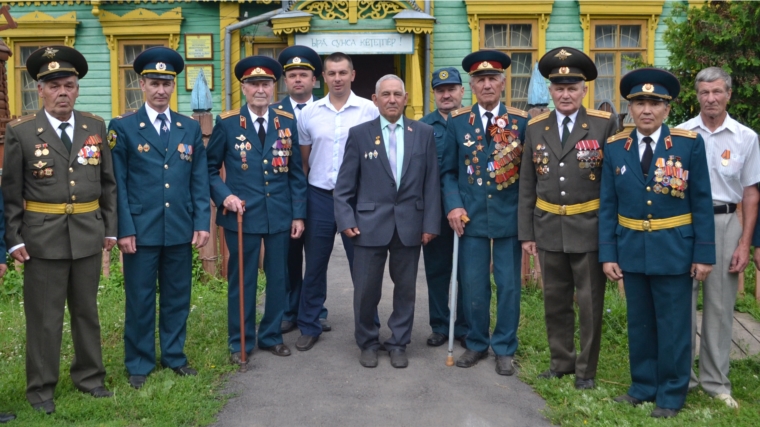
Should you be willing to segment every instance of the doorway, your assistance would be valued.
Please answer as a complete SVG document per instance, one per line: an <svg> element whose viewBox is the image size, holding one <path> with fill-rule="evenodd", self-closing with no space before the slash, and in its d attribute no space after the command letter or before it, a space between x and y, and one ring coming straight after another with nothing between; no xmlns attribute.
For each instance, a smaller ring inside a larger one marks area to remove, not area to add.
<svg viewBox="0 0 760 427"><path fill-rule="evenodd" d="M351 55L351 59L357 76L352 84L352 89L355 94L364 98L371 99L372 94L374 94L376 82L383 76L387 74L394 74L402 78L401 70L396 69L395 55Z"/></svg>

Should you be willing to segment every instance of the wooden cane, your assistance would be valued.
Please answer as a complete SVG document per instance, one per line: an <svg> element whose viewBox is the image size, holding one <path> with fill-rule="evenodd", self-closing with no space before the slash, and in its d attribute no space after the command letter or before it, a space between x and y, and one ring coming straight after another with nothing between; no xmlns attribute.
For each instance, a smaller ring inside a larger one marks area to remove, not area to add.
<svg viewBox="0 0 760 427"><path fill-rule="evenodd" d="M240 331L241 357L241 372L245 372L247 363L247 354L245 342L245 315L244 292L244 272L243 239L243 209L237 211L238 246L239 292ZM242 208L245 208L245 201L241 201ZM227 210L225 207L222 214L227 215Z"/></svg>

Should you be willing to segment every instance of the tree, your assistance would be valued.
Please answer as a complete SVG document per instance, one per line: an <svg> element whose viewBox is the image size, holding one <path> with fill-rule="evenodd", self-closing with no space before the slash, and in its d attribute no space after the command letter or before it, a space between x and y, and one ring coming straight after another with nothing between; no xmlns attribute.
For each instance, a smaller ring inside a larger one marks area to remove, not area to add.
<svg viewBox="0 0 760 427"><path fill-rule="evenodd" d="M702 7L688 7L682 4L675 6L672 15L666 20L667 28L664 34L664 40L670 53L669 59L670 69L678 78L682 87L681 96L673 103L670 122L681 123L697 115L700 109L695 90L694 83L697 73L703 69L712 66L721 67L732 76L732 96L728 106L728 112L734 119L760 133L760 23L760 2L738 1L729 2L713 1L706 4Z"/></svg>

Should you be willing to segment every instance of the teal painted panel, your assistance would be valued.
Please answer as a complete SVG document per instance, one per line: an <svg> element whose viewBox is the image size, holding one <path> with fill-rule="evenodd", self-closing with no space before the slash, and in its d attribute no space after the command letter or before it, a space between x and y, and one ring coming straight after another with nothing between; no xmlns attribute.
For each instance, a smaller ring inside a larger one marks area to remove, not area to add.
<svg viewBox="0 0 760 427"><path fill-rule="evenodd" d="M434 1L433 12L438 21L434 27L433 40L433 55L434 69L446 67L456 67L460 72L465 87L464 104L469 106L471 95L468 83L470 77L461 69L461 62L464 57L471 52L472 41L471 32L467 20L466 6L462 0L457 1Z"/></svg>
<svg viewBox="0 0 760 427"><path fill-rule="evenodd" d="M549 25L546 31L546 47L547 51L561 46L568 46L583 50L583 31L580 25L579 14L579 4L575 1L555 1L552 10L550 17Z"/></svg>

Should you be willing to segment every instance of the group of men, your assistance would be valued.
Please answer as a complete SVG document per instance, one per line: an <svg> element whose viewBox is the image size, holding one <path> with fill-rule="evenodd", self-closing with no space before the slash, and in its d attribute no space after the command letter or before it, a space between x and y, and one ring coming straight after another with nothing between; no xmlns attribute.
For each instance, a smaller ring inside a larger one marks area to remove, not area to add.
<svg viewBox="0 0 760 427"><path fill-rule="evenodd" d="M705 286L699 380L692 372L691 387L701 386L711 395L736 408L727 376L731 321L738 275L747 265L758 211L760 170L757 135L726 115L732 78L717 67L699 73L696 83L701 115L673 130L663 123L681 89L676 77L653 67L628 72L619 85L636 129L619 133L617 115L582 107L588 83L598 76L594 62L582 52L566 46L549 51L539 60L539 72L548 79L555 110L535 117L502 102L510 56L494 50L475 51L461 61L477 104L463 107L464 86L456 67L433 71L432 86L437 109L418 121L404 117L407 96L403 80L394 75L382 76L370 101L350 90L356 74L350 56L335 52L323 60L309 47L291 46L275 59L256 55L239 61L235 67L246 105L219 115L206 148L197 122L168 108L184 60L176 51L161 46L145 50L133 61L146 102L141 109L113 118L108 128L100 117L73 109L88 63L77 50L51 45L31 54L26 68L36 79L43 109L8 124L2 193L5 200L5 242L12 257L25 265L24 292L27 327L27 398L36 410L55 412L53 396L58 377L64 304L68 303L76 352L70 375L77 388L96 397L107 397L96 300L102 252L118 245L123 254L126 298L125 361L131 386L140 389L155 366L156 281L159 289L161 364L180 375L197 375L183 352L190 298L192 247L203 247L209 240L210 198L218 208L216 223L223 228L229 249L228 346L232 363L245 363L257 347L280 357L292 354L282 335L299 328L296 350L307 352L330 327L325 306L328 264L337 232L342 237L354 284L355 337L362 367L376 367L379 351L388 351L393 368L408 367L406 348L411 338L420 247L425 258L431 331L426 344L437 347L446 343L450 318L448 299L452 262L459 262L459 300L454 335L465 350L455 364L468 369L493 352L498 375L513 375L517 345L523 251L538 257L544 280L544 300L551 364L539 377L547 380L574 374L576 389L595 388L606 278L625 281L632 386L615 401L636 405L654 400L653 417L673 417L684 405L693 353L694 315L700 280ZM378 310L387 255L394 288L389 340L380 343ZM267 303L257 332L255 320L257 265L263 242ZM284 78L289 96L270 105L278 79ZM312 91L321 74L330 93L316 100ZM495 327L491 330L491 267L496 291ZM580 352L574 345L575 302L579 306ZM243 304L236 281L242 267L245 280ZM242 227L242 266L238 262L238 227ZM459 260L453 260L454 232L459 236ZM733 213L742 200L743 225Z"/></svg>

